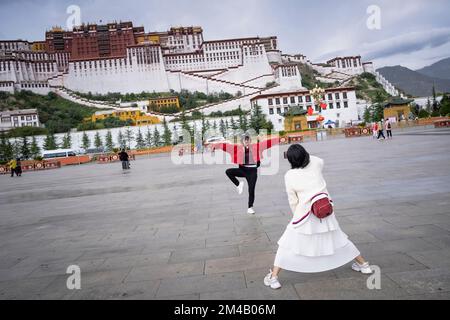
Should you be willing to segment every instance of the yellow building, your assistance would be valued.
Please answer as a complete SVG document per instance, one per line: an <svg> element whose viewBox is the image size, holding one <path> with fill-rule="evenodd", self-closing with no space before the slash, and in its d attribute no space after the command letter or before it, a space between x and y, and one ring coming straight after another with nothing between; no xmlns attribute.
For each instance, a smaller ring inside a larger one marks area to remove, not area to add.
<svg viewBox="0 0 450 320"><path fill-rule="evenodd" d="M133 124L137 126L153 124L159 124L160 122L159 117L151 116L146 114L140 110L124 109L126 110L109 111L105 111L97 112L90 117L85 119L85 121L89 121L94 122L104 120L108 118L113 117L117 118L123 121L131 120Z"/></svg>
<svg viewBox="0 0 450 320"><path fill-rule="evenodd" d="M46 51L46 43L47 42L43 41L32 42L31 50L34 52L39 52Z"/></svg>
<svg viewBox="0 0 450 320"><path fill-rule="evenodd" d="M176 96L170 96L172 97L168 97L154 98L149 100L149 112L152 111L158 111L163 107L177 106L175 107L180 110L180 105L179 98Z"/></svg>
<svg viewBox="0 0 450 320"><path fill-rule="evenodd" d="M149 43L154 44L160 44L161 41L160 36L161 35L155 34L143 34L145 35L140 35L136 37L136 43L139 44Z"/></svg>
<svg viewBox="0 0 450 320"><path fill-rule="evenodd" d="M304 130L308 129L308 125L307 116L306 118L307 111L302 109L299 107L291 107L288 112L284 114L285 118L284 127L285 127L285 131L288 132Z"/></svg>
<svg viewBox="0 0 450 320"><path fill-rule="evenodd" d="M384 109L384 119L391 119L396 121L407 120L411 112L411 107L410 103L414 101L411 99L404 99L400 97L393 97L385 104Z"/></svg>

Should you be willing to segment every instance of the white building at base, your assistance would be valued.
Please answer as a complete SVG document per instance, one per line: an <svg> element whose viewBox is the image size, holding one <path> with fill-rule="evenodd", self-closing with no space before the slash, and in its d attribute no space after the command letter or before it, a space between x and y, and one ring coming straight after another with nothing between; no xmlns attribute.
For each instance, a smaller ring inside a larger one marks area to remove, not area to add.
<svg viewBox="0 0 450 320"><path fill-rule="evenodd" d="M276 131L280 131L284 130L284 114L288 112L291 107L297 106L306 111L310 107L314 109L314 115L307 117L309 127L304 129L318 128L317 119L319 112L325 119L323 123L330 121L335 123L334 127L344 127L347 125L360 120L358 113L357 101L356 96L355 89L351 87L326 89L323 101L327 104L326 110L319 110L319 107L314 105L314 102L309 90L303 88L299 90L288 92L280 92L275 90L255 97L251 99L252 106L259 105L263 112L272 123Z"/></svg>

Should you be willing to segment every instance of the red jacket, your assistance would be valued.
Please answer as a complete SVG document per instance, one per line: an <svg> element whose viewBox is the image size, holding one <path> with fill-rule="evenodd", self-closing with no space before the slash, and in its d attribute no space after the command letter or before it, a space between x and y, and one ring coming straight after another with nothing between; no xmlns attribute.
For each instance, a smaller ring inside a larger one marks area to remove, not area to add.
<svg viewBox="0 0 450 320"><path fill-rule="evenodd" d="M234 164L243 165L245 160L245 150L243 145L239 144L218 143L210 145L213 149L219 149L230 154ZM271 148L274 146L279 144L280 140L279 138L273 138L265 141L256 143L249 146L251 148L254 163L259 164L262 158L262 153L266 150Z"/></svg>

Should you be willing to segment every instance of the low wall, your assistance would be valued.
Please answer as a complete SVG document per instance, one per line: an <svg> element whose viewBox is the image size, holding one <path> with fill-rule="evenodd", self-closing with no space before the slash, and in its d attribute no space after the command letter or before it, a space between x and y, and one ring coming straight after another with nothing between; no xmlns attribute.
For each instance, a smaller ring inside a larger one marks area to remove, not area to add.
<svg viewBox="0 0 450 320"><path fill-rule="evenodd" d="M21 164L22 172L35 171L54 169L62 168L61 167L61 162L59 161L55 161L51 160L53 161L22 161ZM0 165L0 174L7 174L11 172L9 166L7 165Z"/></svg>

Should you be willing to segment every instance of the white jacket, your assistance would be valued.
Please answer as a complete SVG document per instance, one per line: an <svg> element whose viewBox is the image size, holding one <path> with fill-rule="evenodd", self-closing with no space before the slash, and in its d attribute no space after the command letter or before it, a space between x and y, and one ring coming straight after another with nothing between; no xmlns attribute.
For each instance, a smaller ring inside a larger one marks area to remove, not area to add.
<svg viewBox="0 0 450 320"><path fill-rule="evenodd" d="M309 165L303 169L293 169L288 171L285 175L285 180L286 190L288 197L289 204L293 214L293 218L289 226L296 229L301 233L308 234L320 233L335 230L338 225L334 214L321 220L311 214L300 223L296 225L293 223L300 220L310 212L312 203L311 198L318 194L325 193L331 198L328 193L327 186L322 174L324 164L323 160L315 156L311 156Z"/></svg>

